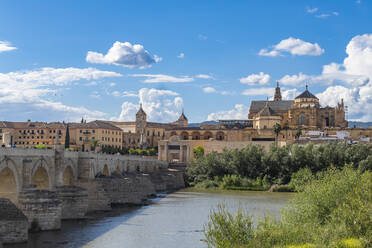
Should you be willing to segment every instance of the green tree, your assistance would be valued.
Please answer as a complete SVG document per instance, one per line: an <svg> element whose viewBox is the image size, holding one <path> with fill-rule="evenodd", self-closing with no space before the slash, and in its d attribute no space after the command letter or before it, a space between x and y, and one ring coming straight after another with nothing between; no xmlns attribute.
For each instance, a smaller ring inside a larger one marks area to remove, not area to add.
<svg viewBox="0 0 372 248"><path fill-rule="evenodd" d="M275 123L273 127L273 131L275 134L275 138L276 136L275 141L276 145L278 145L278 138L280 133L282 129L281 125L279 123Z"/></svg>
<svg viewBox="0 0 372 248"><path fill-rule="evenodd" d="M302 134L302 129L299 127L297 127L295 134L295 138L298 139L299 139L299 138Z"/></svg>
<svg viewBox="0 0 372 248"><path fill-rule="evenodd" d="M90 143L91 143L91 147L93 151L94 150L95 152L97 145L98 147L99 140L95 138L93 138Z"/></svg>
<svg viewBox="0 0 372 248"><path fill-rule="evenodd" d="M193 150L194 156L197 160L198 159L202 158L204 155L204 147L200 146L196 146L196 148L195 146Z"/></svg>
<svg viewBox="0 0 372 248"><path fill-rule="evenodd" d="M39 144L34 147L37 149L47 149L47 146L44 144Z"/></svg>
<svg viewBox="0 0 372 248"><path fill-rule="evenodd" d="M68 149L70 146L70 139L69 128L69 124L67 124L66 128L65 143L65 149Z"/></svg>

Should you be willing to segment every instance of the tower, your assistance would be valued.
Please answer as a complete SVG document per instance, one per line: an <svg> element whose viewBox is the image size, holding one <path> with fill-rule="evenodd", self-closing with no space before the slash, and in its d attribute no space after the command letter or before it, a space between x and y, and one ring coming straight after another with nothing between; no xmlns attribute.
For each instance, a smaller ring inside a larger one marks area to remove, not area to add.
<svg viewBox="0 0 372 248"><path fill-rule="evenodd" d="M145 148L147 143L146 139L146 135L145 128L146 128L147 116L142 107L142 103L140 103L140 108L136 114L136 133L140 135L140 140L139 145L141 148Z"/></svg>
<svg viewBox="0 0 372 248"><path fill-rule="evenodd" d="M282 100L281 91L279 85L279 81L277 81L277 87L275 89L274 101L280 101Z"/></svg>

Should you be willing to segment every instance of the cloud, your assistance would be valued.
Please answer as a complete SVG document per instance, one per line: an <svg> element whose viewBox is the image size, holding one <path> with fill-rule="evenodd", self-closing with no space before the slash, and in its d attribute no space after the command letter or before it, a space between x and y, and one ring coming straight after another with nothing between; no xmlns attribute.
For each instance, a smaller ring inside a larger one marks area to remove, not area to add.
<svg viewBox="0 0 372 248"><path fill-rule="evenodd" d="M176 57L182 59L183 59L185 55L183 54L185 53L181 53Z"/></svg>
<svg viewBox="0 0 372 248"><path fill-rule="evenodd" d="M194 78L189 76L175 77L170 75L158 74L132 74L129 76L136 77L143 77L147 79L143 80L144 83L179 83L190 82L194 81Z"/></svg>
<svg viewBox="0 0 372 248"><path fill-rule="evenodd" d="M289 89L287 90L283 90L281 91L282 99L283 100L292 100L300 94L300 92L296 89Z"/></svg>
<svg viewBox="0 0 372 248"><path fill-rule="evenodd" d="M112 87L116 86L116 83L112 82L108 84L110 85L108 86Z"/></svg>
<svg viewBox="0 0 372 248"><path fill-rule="evenodd" d="M206 40L209 38L205 35L199 34L198 37L199 40Z"/></svg>
<svg viewBox="0 0 372 248"><path fill-rule="evenodd" d="M311 79L311 77L301 72L297 75L286 75L284 76L279 80L280 84L292 86L299 86L303 84L304 84L304 82Z"/></svg>
<svg viewBox="0 0 372 248"><path fill-rule="evenodd" d="M330 86L323 92L316 95L320 100L321 104L333 106L343 98L345 103L349 108L349 116L351 119L363 121L372 121L372 69L372 34L365 34L353 37L346 47L346 53L347 55L342 64L333 63L323 66L322 75L314 76L314 80L323 80L324 82L333 83L342 82L346 85L338 85Z"/></svg>
<svg viewBox="0 0 372 248"><path fill-rule="evenodd" d="M258 96L256 95L263 96L267 96L272 97L274 94L275 89L273 88L251 88L242 92L242 95L251 96Z"/></svg>
<svg viewBox="0 0 372 248"><path fill-rule="evenodd" d="M321 15L316 15L316 18L319 18L324 19L329 17L331 15L329 14L319 14Z"/></svg>
<svg viewBox="0 0 372 248"><path fill-rule="evenodd" d="M271 77L269 76L271 75L265 74L262 72L258 73L260 74L252 74L244 78L241 78L240 81L241 83L251 85L267 85L270 81Z"/></svg>
<svg viewBox="0 0 372 248"><path fill-rule="evenodd" d="M17 48L11 45L12 44L6 41L0 41L0 53L9 51L16 50Z"/></svg>
<svg viewBox="0 0 372 248"><path fill-rule="evenodd" d="M313 8L307 7L306 11L307 9L307 13L313 14L317 12L318 10L318 8Z"/></svg>
<svg viewBox="0 0 372 248"><path fill-rule="evenodd" d="M259 55L262 56L269 56L273 57L278 56L282 56L284 52L290 53L292 55L303 55L318 56L324 53L324 49L323 49L316 43L312 43L304 41L300 39L289 37L289 38L281 41L270 49L262 49L259 51Z"/></svg>
<svg viewBox="0 0 372 248"><path fill-rule="evenodd" d="M215 88L211 87L207 87L203 88L203 91L206 93L216 93L217 91Z"/></svg>
<svg viewBox="0 0 372 248"><path fill-rule="evenodd" d="M203 74L199 74L195 76L196 78L205 79L214 79L211 75Z"/></svg>
<svg viewBox="0 0 372 248"><path fill-rule="evenodd" d="M138 97L138 94L136 92L132 91L125 91L121 92L117 91L114 91L109 94L116 97Z"/></svg>
<svg viewBox="0 0 372 248"><path fill-rule="evenodd" d="M147 68L152 66L152 64L160 62L163 59L156 55L152 56L147 50L145 50L143 46L139 44L132 44L128 42L121 43L123 42L116 41L113 45L109 50L106 55L92 51L88 51L86 58L86 61L90 63L103 64L108 64L119 65L131 68L137 67L141 69Z"/></svg>
<svg viewBox="0 0 372 248"><path fill-rule="evenodd" d="M53 118L57 119L49 119L54 121L62 117L68 120L74 120L79 117L84 116L87 118L102 117L104 113L97 111L89 111L82 107L74 107L65 105L56 99L59 94L57 94L64 86L84 80L96 80L111 77L120 77L122 74L108 71L103 71L92 68L87 68L83 69L77 68L53 68L47 67L35 70L23 71L4 73L0 73L0 107L2 116L7 116L7 119L23 119L27 116L39 116L40 119Z"/></svg>
<svg viewBox="0 0 372 248"><path fill-rule="evenodd" d="M101 98L101 96L98 91L94 91L90 93L92 94L89 95L89 97L97 99Z"/></svg>
<svg viewBox="0 0 372 248"><path fill-rule="evenodd" d="M181 112L183 105L183 100L178 93L170 90L160 90L152 88L141 88L138 93L139 98L139 102L142 103L143 108L147 115L147 119L150 121L165 122L175 121L179 116ZM135 121L135 115L139 108L139 104L135 104L130 102L124 102L122 105L122 110L120 116L117 118L113 118L113 120L124 121Z"/></svg>
<svg viewBox="0 0 372 248"><path fill-rule="evenodd" d="M212 113L209 114L207 118L208 121L217 120L239 119L247 119L247 118L249 111L249 107L244 105L245 104L236 104L233 109L229 110L225 110L219 111Z"/></svg>

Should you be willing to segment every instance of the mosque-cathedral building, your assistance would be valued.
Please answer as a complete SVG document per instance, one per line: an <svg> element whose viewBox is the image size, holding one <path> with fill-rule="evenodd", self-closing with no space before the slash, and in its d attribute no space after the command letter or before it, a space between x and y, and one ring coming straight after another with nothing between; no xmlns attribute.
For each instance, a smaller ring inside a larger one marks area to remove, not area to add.
<svg viewBox="0 0 372 248"><path fill-rule="evenodd" d="M343 99L334 107L321 107L319 99L310 92L307 85L305 90L293 100L282 100L279 84L277 84L273 100L252 101L247 119L243 120L219 120L213 124L190 125L184 111L176 121L169 123L159 123L147 121L147 116L141 105L136 115L135 121L129 122L99 121L76 123L69 123L72 148L79 151L90 151L89 146L92 139L98 139L98 147L107 146L113 146L119 148L148 148L153 147L158 148L158 156L159 160L185 162L193 156L193 147L198 146L203 146L206 153L214 151L221 151L226 148L244 148L248 143L262 144L266 149L277 139L272 128L277 122L283 127L277 138L278 144L293 144L296 140L296 131L300 128L303 132L310 131L321 132L325 135L334 135L339 132L348 132L353 139L372 137L372 129L348 128L348 124L345 118L345 108ZM29 122L19 123L0 121L0 147L6 144L23 148L30 148L36 144L46 144L50 148L56 141L56 136L63 142L67 124L63 123L51 123Z"/></svg>

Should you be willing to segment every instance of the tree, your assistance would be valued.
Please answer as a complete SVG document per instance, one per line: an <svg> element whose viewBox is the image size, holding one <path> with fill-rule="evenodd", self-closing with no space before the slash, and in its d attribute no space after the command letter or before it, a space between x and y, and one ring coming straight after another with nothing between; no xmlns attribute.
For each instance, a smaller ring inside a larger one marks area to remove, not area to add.
<svg viewBox="0 0 372 248"><path fill-rule="evenodd" d="M92 150L94 150L95 151L97 146L99 142L99 140L94 138L91 140L91 146Z"/></svg>
<svg viewBox="0 0 372 248"><path fill-rule="evenodd" d="M280 124L279 123L275 123L273 127L273 132L275 133L276 139L276 146L278 143L278 138L280 131L281 133L282 128Z"/></svg>
<svg viewBox="0 0 372 248"><path fill-rule="evenodd" d="M195 146L193 150L194 156L196 159L202 158L204 155L204 147L200 146Z"/></svg>
<svg viewBox="0 0 372 248"><path fill-rule="evenodd" d="M298 139L299 139L299 138L302 134L302 129L299 127L297 127L295 134L295 138Z"/></svg>
<svg viewBox="0 0 372 248"><path fill-rule="evenodd" d="M69 128L69 124L67 124L66 128L65 143L65 149L68 149L70 146L69 142L70 142Z"/></svg>

